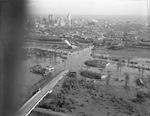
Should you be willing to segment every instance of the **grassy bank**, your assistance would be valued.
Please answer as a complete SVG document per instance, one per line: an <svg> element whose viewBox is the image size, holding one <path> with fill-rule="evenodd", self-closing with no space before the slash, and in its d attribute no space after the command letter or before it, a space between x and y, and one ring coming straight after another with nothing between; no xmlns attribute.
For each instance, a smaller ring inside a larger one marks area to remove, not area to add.
<svg viewBox="0 0 150 116"><path fill-rule="evenodd" d="M39 105L38 107L47 109L48 110L58 112L62 112L68 114L70 114L76 116L109 116L107 115L114 116L149 116L147 108L149 107L148 100L149 102L149 97L146 98L145 101L140 102L136 102L132 99L141 99L141 97L135 88L125 88L118 86L104 86L100 84L96 83L87 83L84 79L80 78L81 79L73 78L69 78L66 78L62 84L62 86L54 90L52 94L47 95ZM143 97L145 94L144 92ZM47 114L42 114L45 115Z"/></svg>

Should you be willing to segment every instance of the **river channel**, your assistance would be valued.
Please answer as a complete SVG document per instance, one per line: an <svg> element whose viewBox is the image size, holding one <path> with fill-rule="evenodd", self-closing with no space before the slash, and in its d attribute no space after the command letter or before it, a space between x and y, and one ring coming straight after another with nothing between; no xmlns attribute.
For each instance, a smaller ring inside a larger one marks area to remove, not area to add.
<svg viewBox="0 0 150 116"><path fill-rule="evenodd" d="M96 72L101 73L101 71L97 68L88 67L84 65L85 60L96 59L91 56L93 46L92 46L81 49L71 52L68 51L68 52L63 55L63 57L50 53L46 53L50 55L49 56L39 55L35 55L35 53L30 54L30 58L29 58L24 61L25 65L24 64L25 68L26 71L23 72L25 72L24 79L25 89L27 86L27 88L29 87L40 80L42 77L36 74L31 73L29 70L29 68L38 64L42 66L43 67L50 66L50 65L54 67L55 71L54 69L53 76L54 76L63 70L69 70L74 71L78 73L81 70L87 70ZM117 71L117 67L116 63L110 61L109 60L110 64L105 70L103 73L106 74L107 70L111 70L113 72L113 76L111 77L115 77L120 76L118 77L124 79L124 72L126 72L130 73L131 81L131 85L133 85L134 77L139 74L138 69L134 69L126 66L121 67L119 70L120 71ZM144 74L147 75L150 73L150 71L144 71ZM148 59L143 59L144 60L143 62ZM141 60L141 58L138 59L140 60ZM139 58L135 58L137 59Z"/></svg>
<svg viewBox="0 0 150 116"><path fill-rule="evenodd" d="M47 55L46 56L42 55L38 55L34 53L31 53L29 59L28 57L25 61L24 59L24 73L25 71L23 78L24 76L24 82L23 80L25 91L23 92L27 93L26 92L32 85L40 80L41 80L42 76L40 75L34 74L28 70L33 66L34 66L38 64L42 66L43 67L49 66L53 66L54 68L53 76L57 75L60 72L64 70L68 70L77 72L79 75L80 70L87 70L95 72L105 74L103 75L107 74L107 70L109 70L113 72L111 80L112 79L116 77L119 77L120 79L124 79L124 72L126 72L130 73L130 81L129 85L131 86L135 86L134 80L137 75L139 74L138 69L134 69L126 66L121 67L120 71L117 70L117 66L116 63L108 60L109 63L110 61L110 65L102 72L98 69L100 68L94 68L85 66L84 63L85 61L94 59L98 59L101 60L98 58L93 58L91 55L93 46L92 46L71 52L69 50L67 53L63 54L63 57L58 54L57 55L51 52L47 53ZM111 84L116 85L124 85L124 82L118 82L112 81ZM140 61L137 62L144 62L149 59L137 58L133 58ZM145 76L146 75L150 74L150 71L144 71Z"/></svg>

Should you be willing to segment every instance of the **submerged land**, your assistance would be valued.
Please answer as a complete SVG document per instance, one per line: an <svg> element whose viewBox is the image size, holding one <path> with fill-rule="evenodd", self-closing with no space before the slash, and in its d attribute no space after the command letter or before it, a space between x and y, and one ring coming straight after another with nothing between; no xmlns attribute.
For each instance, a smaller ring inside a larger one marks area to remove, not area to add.
<svg viewBox="0 0 150 116"><path fill-rule="evenodd" d="M88 21L84 21L83 23L70 26L66 25L66 26L53 25L45 23L45 26L38 27L28 24L27 36L25 37L24 55L22 61L24 68L24 83L23 87L25 91L21 95L22 100L20 102L20 107L39 91L57 75L64 70L69 70L69 73L62 79L58 83L52 90L52 93L45 96L29 115L34 116L60 116L64 115L69 116L149 116L150 114L150 52L149 54L150 46L150 41L147 34L147 27L141 22L112 22L103 22L100 24ZM50 72L46 73L48 65L54 68L54 70Z"/></svg>

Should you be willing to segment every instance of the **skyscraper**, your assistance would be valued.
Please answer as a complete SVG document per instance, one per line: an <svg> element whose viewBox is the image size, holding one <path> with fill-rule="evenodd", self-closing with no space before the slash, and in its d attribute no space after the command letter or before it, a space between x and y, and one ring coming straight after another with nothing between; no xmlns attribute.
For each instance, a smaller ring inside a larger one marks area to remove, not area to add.
<svg viewBox="0 0 150 116"><path fill-rule="evenodd" d="M53 16L54 15L50 14L48 16L48 23L51 24L52 24L53 20Z"/></svg>
<svg viewBox="0 0 150 116"><path fill-rule="evenodd" d="M150 39L150 0L147 0L147 22L148 30L147 31L148 35L148 39Z"/></svg>
<svg viewBox="0 0 150 116"><path fill-rule="evenodd" d="M147 0L147 21L149 27L150 25L150 0Z"/></svg>
<svg viewBox="0 0 150 116"><path fill-rule="evenodd" d="M67 16L68 24L70 27L71 25L71 14L69 12Z"/></svg>

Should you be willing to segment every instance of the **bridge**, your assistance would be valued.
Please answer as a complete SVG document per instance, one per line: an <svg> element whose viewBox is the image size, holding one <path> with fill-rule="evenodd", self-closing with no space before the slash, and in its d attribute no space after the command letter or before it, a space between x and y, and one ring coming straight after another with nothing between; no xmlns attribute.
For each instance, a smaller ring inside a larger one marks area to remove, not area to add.
<svg viewBox="0 0 150 116"><path fill-rule="evenodd" d="M43 88L40 90L33 96L21 107L17 113L17 116L28 116L31 112L39 103L48 93L51 93L53 88L59 81L60 80L70 71L67 70L65 70L59 74L51 81Z"/></svg>

